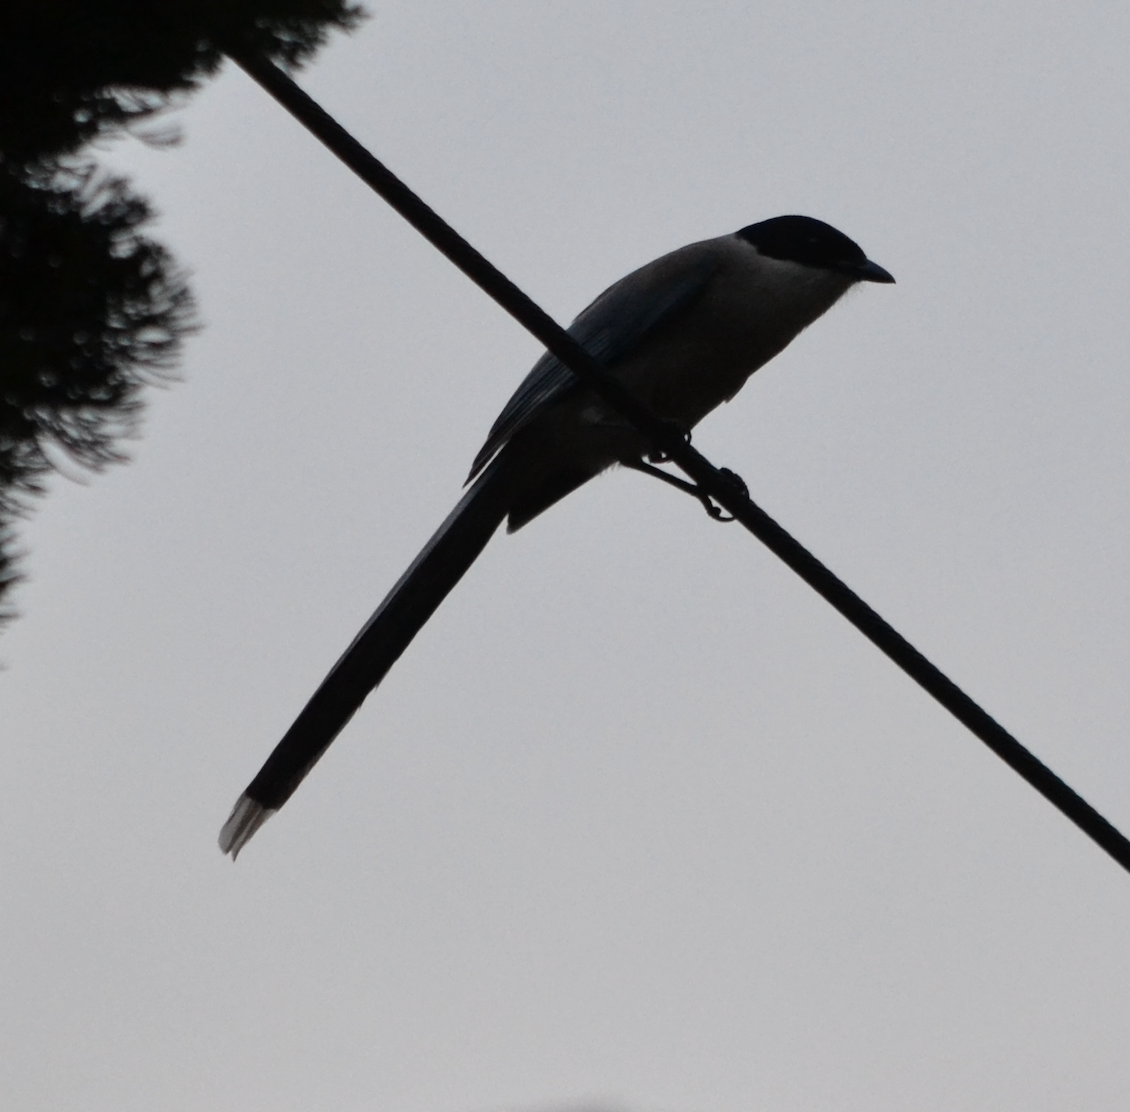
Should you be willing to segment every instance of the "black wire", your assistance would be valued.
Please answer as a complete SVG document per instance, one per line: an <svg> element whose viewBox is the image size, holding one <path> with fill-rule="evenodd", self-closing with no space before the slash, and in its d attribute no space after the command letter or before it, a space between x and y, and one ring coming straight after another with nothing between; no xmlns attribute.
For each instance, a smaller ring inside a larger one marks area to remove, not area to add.
<svg viewBox="0 0 1130 1112"><path fill-rule="evenodd" d="M251 52L228 51L242 68L451 261L547 347L564 364L647 437L654 449L679 466L708 495L737 519L872 642L1013 769L1130 872L1130 841L931 663L876 612L747 496L739 483L695 450L676 427L655 417L624 390L573 338L359 143L272 62Z"/></svg>

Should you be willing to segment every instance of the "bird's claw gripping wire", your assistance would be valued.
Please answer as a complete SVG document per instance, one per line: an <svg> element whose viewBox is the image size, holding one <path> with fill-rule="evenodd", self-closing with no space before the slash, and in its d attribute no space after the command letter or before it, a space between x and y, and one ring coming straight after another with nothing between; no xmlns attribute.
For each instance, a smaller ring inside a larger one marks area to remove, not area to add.
<svg viewBox="0 0 1130 1112"><path fill-rule="evenodd" d="M709 516L714 520L725 523L735 520L733 516L728 514L698 485L670 474L653 465L657 461L661 462L666 458L660 453L648 454L648 462L641 460L622 463L627 467L656 478L692 496L701 503ZM748 489L742 478L728 468L719 468L719 472L726 481L744 497L748 497ZM689 433L685 434L689 443Z"/></svg>
<svg viewBox="0 0 1130 1112"><path fill-rule="evenodd" d="M742 478L735 472L727 468L718 468L719 472L726 482L738 492L742 498L749 498L748 487ZM709 495L701 494L701 498L709 515L716 520L723 522L729 522L734 520L734 516L724 512L722 508L710 499Z"/></svg>

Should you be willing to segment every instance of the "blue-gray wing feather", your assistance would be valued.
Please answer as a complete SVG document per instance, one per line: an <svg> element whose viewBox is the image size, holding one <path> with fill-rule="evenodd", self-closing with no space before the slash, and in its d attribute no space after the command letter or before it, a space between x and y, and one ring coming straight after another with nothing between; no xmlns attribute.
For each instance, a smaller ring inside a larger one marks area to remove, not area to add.
<svg viewBox="0 0 1130 1112"><path fill-rule="evenodd" d="M661 325L668 322L693 303L708 283L717 265L711 260L704 260L674 278L659 290L639 287L631 282L632 276L613 285L588 306L570 326L567 332L604 366L610 366L634 350ZM547 351L535 364L499 415L474 462L468 481L472 480L510 439L546 407L560 399L578 384L575 375Z"/></svg>

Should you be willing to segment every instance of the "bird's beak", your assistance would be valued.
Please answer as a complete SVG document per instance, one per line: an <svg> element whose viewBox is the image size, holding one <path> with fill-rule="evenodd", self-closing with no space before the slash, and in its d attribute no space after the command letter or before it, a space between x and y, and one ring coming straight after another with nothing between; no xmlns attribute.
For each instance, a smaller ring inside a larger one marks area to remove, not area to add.
<svg viewBox="0 0 1130 1112"><path fill-rule="evenodd" d="M853 264L846 268L847 273L853 276L856 280L890 284L895 282L895 278L888 271L872 261L868 260L861 264Z"/></svg>

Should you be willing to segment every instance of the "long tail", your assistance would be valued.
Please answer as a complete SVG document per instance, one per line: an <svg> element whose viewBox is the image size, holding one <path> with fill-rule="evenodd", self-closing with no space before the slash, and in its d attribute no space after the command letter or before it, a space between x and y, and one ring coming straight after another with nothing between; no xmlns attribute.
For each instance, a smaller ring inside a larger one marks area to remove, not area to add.
<svg viewBox="0 0 1130 1112"><path fill-rule="evenodd" d="M235 805L219 836L220 849L234 858L264 822L284 804L367 697L375 689L418 632L484 548L508 512L510 499L504 458L499 458L483 473L436 532L335 665Z"/></svg>

